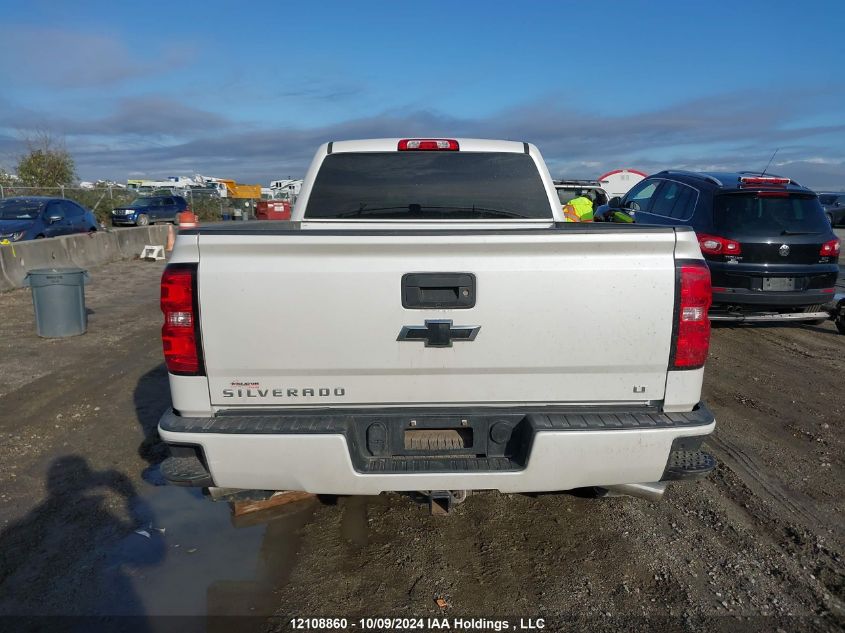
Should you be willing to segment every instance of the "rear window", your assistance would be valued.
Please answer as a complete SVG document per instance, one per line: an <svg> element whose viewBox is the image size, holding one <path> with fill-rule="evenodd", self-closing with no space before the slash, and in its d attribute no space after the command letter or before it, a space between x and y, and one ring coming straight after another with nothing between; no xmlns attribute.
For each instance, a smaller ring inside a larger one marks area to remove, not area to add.
<svg viewBox="0 0 845 633"><path fill-rule="evenodd" d="M556 191L562 206L568 203L572 200L585 194L585 192L580 189L571 189L557 188Z"/></svg>
<svg viewBox="0 0 845 633"><path fill-rule="evenodd" d="M41 201L5 199L0 201L0 220L35 219L41 211L45 203Z"/></svg>
<svg viewBox="0 0 845 633"><path fill-rule="evenodd" d="M552 213L548 197L536 165L529 155L509 153L431 152L398 152L386 152L333 154L326 157L316 177L305 211L305 218L474 219L493 218L532 218L551 219Z"/></svg>
<svg viewBox="0 0 845 633"><path fill-rule="evenodd" d="M746 235L777 236L793 233L826 233L830 227L815 196L759 197L753 193L716 196L714 207L714 223L717 230L727 233L738 233Z"/></svg>

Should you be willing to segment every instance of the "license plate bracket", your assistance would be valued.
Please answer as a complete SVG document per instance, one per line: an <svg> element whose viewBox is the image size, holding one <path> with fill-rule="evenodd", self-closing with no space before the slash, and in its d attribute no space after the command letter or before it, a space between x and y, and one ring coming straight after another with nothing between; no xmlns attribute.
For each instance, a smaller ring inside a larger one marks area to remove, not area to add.
<svg viewBox="0 0 845 633"><path fill-rule="evenodd" d="M765 291L794 291L796 287L796 280L792 277L763 277L762 290Z"/></svg>

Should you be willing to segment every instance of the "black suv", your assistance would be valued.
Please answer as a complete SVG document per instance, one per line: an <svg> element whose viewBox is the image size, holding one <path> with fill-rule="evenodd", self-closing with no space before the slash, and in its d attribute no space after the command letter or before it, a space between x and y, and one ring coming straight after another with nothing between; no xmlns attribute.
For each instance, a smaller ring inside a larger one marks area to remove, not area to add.
<svg viewBox="0 0 845 633"><path fill-rule="evenodd" d="M137 198L129 205L116 207L112 212L112 226L130 225L143 226L160 222L178 224L178 214L188 209L187 201L183 197L175 195L155 195L151 196L141 196Z"/></svg>
<svg viewBox="0 0 845 633"><path fill-rule="evenodd" d="M829 192L819 192L818 196L824 212L832 226L837 226L845 224L845 193L841 192L837 193Z"/></svg>
<svg viewBox="0 0 845 633"><path fill-rule="evenodd" d="M598 220L653 224L689 226L696 232L702 253L711 271L714 309L718 310L728 308L732 311L797 310L813 312L834 298L834 288L837 278L840 243L823 211L816 193L786 178L749 172L729 173L700 173L677 171L664 171L650 176L636 185L622 198L614 198L596 212Z"/></svg>

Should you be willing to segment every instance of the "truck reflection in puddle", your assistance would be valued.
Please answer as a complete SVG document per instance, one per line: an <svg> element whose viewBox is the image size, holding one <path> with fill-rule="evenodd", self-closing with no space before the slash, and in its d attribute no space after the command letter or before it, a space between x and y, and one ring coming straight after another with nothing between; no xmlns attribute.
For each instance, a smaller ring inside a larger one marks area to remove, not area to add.
<svg viewBox="0 0 845 633"><path fill-rule="evenodd" d="M139 527L165 542L165 552L156 563L136 564L139 553L148 549L148 538L135 532L121 540L109 554L109 566L118 566L130 578L135 599L132 604L121 604L120 596L110 596L101 611L105 613L130 613L149 616L148 630L157 631L159 622L155 616L179 615L207 617L197 628L204 631L231 630L264 630L267 618L274 614L279 605L278 591L286 585L295 567L302 537L318 510L341 513L339 530L343 539L355 548L367 545L367 504L384 502L384 498L352 497L338 499L334 508L323 507L332 500L312 498L236 517L227 502L212 502L197 489L155 484L142 495L155 521L155 525ZM149 483L160 484L155 468L144 476ZM257 616L232 622L228 617ZM162 628L168 627L167 620L160 620Z"/></svg>

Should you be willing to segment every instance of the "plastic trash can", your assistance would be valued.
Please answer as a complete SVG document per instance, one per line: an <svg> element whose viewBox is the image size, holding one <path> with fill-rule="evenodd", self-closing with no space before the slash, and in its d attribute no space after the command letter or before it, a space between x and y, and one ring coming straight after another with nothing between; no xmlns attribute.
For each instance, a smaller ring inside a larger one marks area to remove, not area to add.
<svg viewBox="0 0 845 633"><path fill-rule="evenodd" d="M230 221L232 218L231 214L227 213L223 213L221 217L222 217L222 221Z"/></svg>
<svg viewBox="0 0 845 633"><path fill-rule="evenodd" d="M89 279L87 270L78 268L31 269L27 274L24 284L31 287L34 307L37 333L40 337L51 338L66 337L84 334L87 329L87 315L84 294L84 286Z"/></svg>

